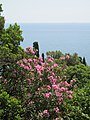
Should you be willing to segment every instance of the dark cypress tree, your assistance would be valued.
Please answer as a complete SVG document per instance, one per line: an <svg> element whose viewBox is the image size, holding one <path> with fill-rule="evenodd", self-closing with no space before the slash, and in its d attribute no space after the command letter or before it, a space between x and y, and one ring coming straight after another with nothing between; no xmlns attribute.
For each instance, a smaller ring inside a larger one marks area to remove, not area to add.
<svg viewBox="0 0 90 120"><path fill-rule="evenodd" d="M83 57L83 64L86 66L87 65L85 57Z"/></svg>
<svg viewBox="0 0 90 120"><path fill-rule="evenodd" d="M0 4L0 16L2 11L3 11L2 8L2 4Z"/></svg>
<svg viewBox="0 0 90 120"><path fill-rule="evenodd" d="M38 58L39 56L39 47L38 42L34 42L33 45L33 49L35 52L35 54Z"/></svg>
<svg viewBox="0 0 90 120"><path fill-rule="evenodd" d="M42 58L44 63L44 53L42 53Z"/></svg>
<svg viewBox="0 0 90 120"><path fill-rule="evenodd" d="M79 57L80 62L83 63L82 57Z"/></svg>

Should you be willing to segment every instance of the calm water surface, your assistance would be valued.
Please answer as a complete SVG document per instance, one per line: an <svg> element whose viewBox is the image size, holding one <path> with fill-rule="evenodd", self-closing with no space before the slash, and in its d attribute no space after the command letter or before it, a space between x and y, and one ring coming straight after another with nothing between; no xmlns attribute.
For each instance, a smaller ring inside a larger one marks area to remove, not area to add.
<svg viewBox="0 0 90 120"><path fill-rule="evenodd" d="M30 23L26 24L20 24L21 28L23 32L24 40L22 44L21 42L21 46L25 48L29 46L32 46L33 42L37 41L39 43L40 49L40 53L44 52L45 53L47 52L45 51L59 50L63 52L64 53L69 53L74 54L72 53L77 53L81 56L83 57L85 56L88 63L90 66L90 57L89 53L90 49L90 24L82 24L76 23L71 24L65 23L66 24L56 23Z"/></svg>

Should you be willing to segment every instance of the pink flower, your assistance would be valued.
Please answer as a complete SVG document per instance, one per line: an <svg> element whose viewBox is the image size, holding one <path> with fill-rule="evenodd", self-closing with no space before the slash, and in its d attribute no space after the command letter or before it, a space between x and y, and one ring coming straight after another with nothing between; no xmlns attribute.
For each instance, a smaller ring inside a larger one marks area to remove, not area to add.
<svg viewBox="0 0 90 120"><path fill-rule="evenodd" d="M55 109L56 113L60 112L59 111L59 108L57 106Z"/></svg>
<svg viewBox="0 0 90 120"><path fill-rule="evenodd" d="M54 91L56 92L56 96L59 97L61 97L62 94L58 92Z"/></svg>
<svg viewBox="0 0 90 120"><path fill-rule="evenodd" d="M50 73L54 76L55 76L55 73L54 72Z"/></svg>
<svg viewBox="0 0 90 120"><path fill-rule="evenodd" d="M29 52L33 54L36 53L34 52L32 47L29 47Z"/></svg>
<svg viewBox="0 0 90 120"><path fill-rule="evenodd" d="M51 68L52 69L55 67L52 65Z"/></svg>
<svg viewBox="0 0 90 120"><path fill-rule="evenodd" d="M46 61L45 65L48 66L49 65Z"/></svg>
<svg viewBox="0 0 90 120"><path fill-rule="evenodd" d="M36 65L35 68L37 69L38 73L39 73L44 70L44 67L40 65Z"/></svg>
<svg viewBox="0 0 90 120"><path fill-rule="evenodd" d="M29 57L28 62L32 62L32 59L30 58Z"/></svg>
<svg viewBox="0 0 90 120"><path fill-rule="evenodd" d="M31 80L28 78L27 80L30 85L31 81Z"/></svg>
<svg viewBox="0 0 90 120"><path fill-rule="evenodd" d="M41 68L41 66L39 65L34 66L36 67L36 68L38 72Z"/></svg>
<svg viewBox="0 0 90 120"><path fill-rule="evenodd" d="M53 79L53 76L48 76L48 79L51 80Z"/></svg>
<svg viewBox="0 0 90 120"><path fill-rule="evenodd" d="M49 112L47 111L49 110L44 110L43 112L44 114Z"/></svg>
<svg viewBox="0 0 90 120"><path fill-rule="evenodd" d="M43 113L44 114L48 117L51 115L49 113L48 110L44 110Z"/></svg>
<svg viewBox="0 0 90 120"><path fill-rule="evenodd" d="M76 80L74 79L70 81L72 82L70 83L76 82Z"/></svg>
<svg viewBox="0 0 90 120"><path fill-rule="evenodd" d="M57 80L56 80L54 76L48 76L48 78L52 84L55 84Z"/></svg>
<svg viewBox="0 0 90 120"><path fill-rule="evenodd" d="M43 60L42 57L39 57L39 59L42 63Z"/></svg>
<svg viewBox="0 0 90 120"><path fill-rule="evenodd" d="M24 67L24 64L21 63L20 66L23 67Z"/></svg>
<svg viewBox="0 0 90 120"><path fill-rule="evenodd" d="M27 63L27 60L25 59L22 60L24 61L22 62Z"/></svg>
<svg viewBox="0 0 90 120"><path fill-rule="evenodd" d="M68 98L72 99L73 98L71 94L67 96L69 97Z"/></svg>
<svg viewBox="0 0 90 120"><path fill-rule="evenodd" d="M48 85L47 84L47 89L50 90L52 88Z"/></svg>
<svg viewBox="0 0 90 120"><path fill-rule="evenodd" d="M65 92L67 92L67 93L71 94L74 93L70 90Z"/></svg>
<svg viewBox="0 0 90 120"><path fill-rule="evenodd" d="M53 60L52 59L48 59L49 62L53 62Z"/></svg>
<svg viewBox="0 0 90 120"><path fill-rule="evenodd" d="M58 99L59 101L63 101L63 97L59 97Z"/></svg>
<svg viewBox="0 0 90 120"><path fill-rule="evenodd" d="M30 63L28 63L28 66L31 71L32 69L32 65L31 67Z"/></svg>
<svg viewBox="0 0 90 120"><path fill-rule="evenodd" d="M32 80L34 80L34 77L32 77Z"/></svg>
<svg viewBox="0 0 90 120"><path fill-rule="evenodd" d="M38 71L39 75L41 76L44 75L40 72L42 71Z"/></svg>
<svg viewBox="0 0 90 120"><path fill-rule="evenodd" d="M47 57L48 62L53 62L55 60L53 58L49 56L48 59Z"/></svg>
<svg viewBox="0 0 90 120"><path fill-rule="evenodd" d="M67 58L65 59L70 59L70 56L68 55L64 56Z"/></svg>
<svg viewBox="0 0 90 120"><path fill-rule="evenodd" d="M53 89L58 89L58 85L55 84L53 85L52 86Z"/></svg>
<svg viewBox="0 0 90 120"><path fill-rule="evenodd" d="M65 57L63 56L59 58L61 59L59 60L65 60Z"/></svg>
<svg viewBox="0 0 90 120"><path fill-rule="evenodd" d="M50 92L46 93L43 93L43 96L47 98L48 98L53 94Z"/></svg>
<svg viewBox="0 0 90 120"><path fill-rule="evenodd" d="M60 92L66 91L66 88L65 87L61 87L60 89L59 87Z"/></svg>
<svg viewBox="0 0 90 120"><path fill-rule="evenodd" d="M61 120L58 118L54 119L57 120Z"/></svg>
<svg viewBox="0 0 90 120"><path fill-rule="evenodd" d="M15 63L18 64L19 64L19 60L18 62Z"/></svg>
<svg viewBox="0 0 90 120"><path fill-rule="evenodd" d="M29 51L27 50L24 51L27 53L29 53Z"/></svg>
<svg viewBox="0 0 90 120"><path fill-rule="evenodd" d="M40 81L42 81L42 78L40 78ZM42 74L41 73L41 75L42 75Z"/></svg>
<svg viewBox="0 0 90 120"><path fill-rule="evenodd" d="M72 84L70 84L66 81L63 83L68 87L72 86L70 85Z"/></svg>
<svg viewBox="0 0 90 120"><path fill-rule="evenodd" d="M29 67L28 66L24 66L25 71L26 70L29 70Z"/></svg>
<svg viewBox="0 0 90 120"><path fill-rule="evenodd" d="M37 61L37 59L33 59L34 63L38 62Z"/></svg>
<svg viewBox="0 0 90 120"><path fill-rule="evenodd" d="M46 64L42 62L41 61L41 65L44 66Z"/></svg>
<svg viewBox="0 0 90 120"><path fill-rule="evenodd" d="M58 80L54 79L52 80L52 84L56 84L56 81Z"/></svg>
<svg viewBox="0 0 90 120"><path fill-rule="evenodd" d="M58 63L57 65L55 62L54 67L58 67Z"/></svg>

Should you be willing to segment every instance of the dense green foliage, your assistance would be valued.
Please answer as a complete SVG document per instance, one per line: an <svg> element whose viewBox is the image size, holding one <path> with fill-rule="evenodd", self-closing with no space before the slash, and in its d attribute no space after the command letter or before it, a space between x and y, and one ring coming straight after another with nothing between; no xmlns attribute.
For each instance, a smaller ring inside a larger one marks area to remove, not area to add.
<svg viewBox="0 0 90 120"><path fill-rule="evenodd" d="M5 76L8 68L10 70L13 64L17 63L15 62L17 61L21 59L22 59L22 57L24 53L24 49L19 46L21 41L23 41L22 32L20 29L20 26L16 25L18 24L11 25L6 29L4 29L4 24L5 22L4 17L0 16L0 75L2 72L3 76L8 77L6 76Z"/></svg>
<svg viewBox="0 0 90 120"><path fill-rule="evenodd" d="M79 56L76 53L72 55L68 54L64 54L60 51L51 51L47 52L47 56L44 60L44 55L43 53L41 58L39 52L39 47L38 42L34 42L33 44L33 48L29 47L25 50L20 46L20 42L23 42L22 31L20 30L20 26L15 23L14 25L10 25L9 27L5 29L4 26L5 21L3 16L1 16L2 9L2 5L0 3L0 120L90 120L90 100L89 96L90 92L90 66L88 66L86 62L85 57L83 59Z"/></svg>
<svg viewBox="0 0 90 120"><path fill-rule="evenodd" d="M45 54L48 56L50 56L56 59L59 59L62 55L63 57L63 53L60 51L49 51Z"/></svg>
<svg viewBox="0 0 90 120"><path fill-rule="evenodd" d="M90 80L84 87L80 88L77 87L75 91L74 90L73 98L70 102L69 100L69 104L67 100L66 108L67 114L65 117L67 117L64 119L69 120L90 120L90 96L89 98L90 90Z"/></svg>
<svg viewBox="0 0 90 120"><path fill-rule="evenodd" d="M85 64L78 64L80 65L70 66L66 69L66 74L68 82L69 81L72 79L75 79L78 87L83 87L90 79L90 67L88 66L83 65Z"/></svg>
<svg viewBox="0 0 90 120"><path fill-rule="evenodd" d="M23 111L21 103L21 101L13 97L12 97L8 94L6 93L8 92L0 92L0 120L21 120L22 118L21 119L21 114Z"/></svg>

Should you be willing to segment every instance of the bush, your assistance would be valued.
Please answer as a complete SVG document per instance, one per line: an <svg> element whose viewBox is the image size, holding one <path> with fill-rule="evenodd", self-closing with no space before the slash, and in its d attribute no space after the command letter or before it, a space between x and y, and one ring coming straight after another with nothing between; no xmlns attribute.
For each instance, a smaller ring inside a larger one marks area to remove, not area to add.
<svg viewBox="0 0 90 120"><path fill-rule="evenodd" d="M25 109L25 113L24 114L25 120L31 119L32 120L46 120L51 119L49 120L54 120L57 118L59 119L63 117L64 109L64 105L66 100L72 98L71 84L69 84L66 80L62 78L61 73L62 69L55 62L53 58L52 57L48 57L45 61L44 64L42 58L39 57L39 58L35 56L33 50L30 48L26 50L27 55L32 53L32 56L28 58L25 58L17 62L17 67L18 65L19 69L23 72L23 78L21 73L17 73L22 76L17 79L23 81L22 87L23 91L24 89L27 90L23 93L26 93L23 98L22 98ZM24 84L25 82L25 86ZM21 93L21 90L20 91ZM21 94L22 96L22 93Z"/></svg>
<svg viewBox="0 0 90 120"><path fill-rule="evenodd" d="M90 120L90 96L89 98L90 92L90 81L82 88L77 88L75 91L73 95L73 99L71 99L68 103L67 101L66 108L66 113L67 113L65 117L64 115L65 120Z"/></svg>
<svg viewBox="0 0 90 120"><path fill-rule="evenodd" d="M83 87L90 79L90 67L88 66L83 65L85 64L78 64L80 65L71 66L67 67L66 72L66 74L68 82L70 82L71 79L76 79L76 84L77 82L78 87Z"/></svg>
<svg viewBox="0 0 90 120"><path fill-rule="evenodd" d="M8 94L6 93L8 92L2 92L0 95L0 119L3 120L21 120L21 112L23 112L23 111L20 100L16 99L17 98L12 97Z"/></svg>

